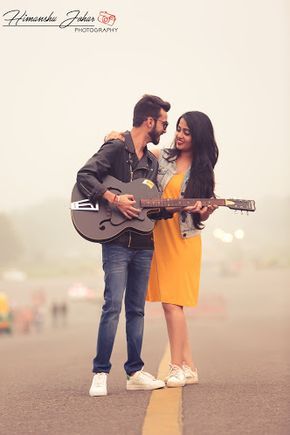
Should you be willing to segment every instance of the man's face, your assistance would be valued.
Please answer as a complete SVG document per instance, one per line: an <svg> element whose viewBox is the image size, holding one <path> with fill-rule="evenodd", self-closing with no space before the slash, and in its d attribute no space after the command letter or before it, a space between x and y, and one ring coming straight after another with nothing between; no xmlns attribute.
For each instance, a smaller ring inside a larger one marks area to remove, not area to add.
<svg viewBox="0 0 290 435"><path fill-rule="evenodd" d="M148 133L152 143L156 146L158 144L160 140L160 136L165 133L168 125L167 118L167 112L163 109L161 109L158 118L154 119L154 124L152 128Z"/></svg>

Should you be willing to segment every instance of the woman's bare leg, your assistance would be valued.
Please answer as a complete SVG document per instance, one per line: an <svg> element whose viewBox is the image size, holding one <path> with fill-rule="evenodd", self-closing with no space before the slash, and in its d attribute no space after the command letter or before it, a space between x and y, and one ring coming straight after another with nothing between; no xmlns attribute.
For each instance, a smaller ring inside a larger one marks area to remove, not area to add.
<svg viewBox="0 0 290 435"><path fill-rule="evenodd" d="M174 305L172 304L162 303L163 308L167 325L170 346L171 356L171 363L177 365L181 367L183 363L184 359L184 348L186 340L187 334L185 318L183 308L182 306Z"/></svg>
<svg viewBox="0 0 290 435"><path fill-rule="evenodd" d="M183 350L183 364L187 365L188 366L193 370L195 369L195 365L193 360L192 357L192 352L189 340L187 324L185 319L185 325L186 331L185 333L186 335Z"/></svg>
<svg viewBox="0 0 290 435"><path fill-rule="evenodd" d="M171 304L163 303L163 308L167 325L171 354L171 363L176 365L181 366L185 364L195 370L195 365L192 358L192 353L188 333L187 325L183 307L181 306Z"/></svg>

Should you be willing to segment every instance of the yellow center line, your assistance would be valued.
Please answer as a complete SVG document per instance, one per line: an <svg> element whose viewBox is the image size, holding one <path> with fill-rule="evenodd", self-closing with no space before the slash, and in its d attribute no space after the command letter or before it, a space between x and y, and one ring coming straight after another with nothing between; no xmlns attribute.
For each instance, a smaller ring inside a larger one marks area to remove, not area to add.
<svg viewBox="0 0 290 435"><path fill-rule="evenodd" d="M166 388L164 389L156 390L152 391L150 400L147 409L143 425L142 435L182 435L182 387L176 388ZM158 379L164 379L168 373L168 365L170 361L170 350L168 344L158 369Z"/></svg>

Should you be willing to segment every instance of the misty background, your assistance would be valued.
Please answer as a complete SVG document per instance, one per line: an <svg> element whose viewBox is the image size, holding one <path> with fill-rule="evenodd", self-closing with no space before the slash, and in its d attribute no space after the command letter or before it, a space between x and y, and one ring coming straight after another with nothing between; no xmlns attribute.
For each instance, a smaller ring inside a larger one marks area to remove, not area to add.
<svg viewBox="0 0 290 435"><path fill-rule="evenodd" d="M257 212L247 216L241 216L228 209L219 209L209 220L203 233L204 245L203 261L225 273L235 273L242 268L288 268L290 263L289 244L290 185L289 180L289 74L289 2L281 0L238 0L159 2L108 1L104 3L67 1L46 3L27 0L21 7L29 15L48 15L53 10L55 15L65 17L67 11L75 9L97 16L102 9L115 15L117 31L112 33L79 33L73 29L6 27L1 26L2 52L1 85L1 134L0 237L1 251L0 272L3 280L9 271L20 271L29 277L66 275L72 278L93 273L100 266L100 246L82 240L72 227L69 208L71 191L75 181L77 171L102 144L104 135L112 130L131 129L133 106L144 93L156 94L172 103L167 134L161 137L161 147L168 146L173 142L176 119L187 110L204 111L212 120L220 155L216 168L216 192L219 197L256 199ZM2 14L15 7L14 2L5 0L0 3ZM216 237L218 229L231 236L223 240Z"/></svg>
<svg viewBox="0 0 290 435"><path fill-rule="evenodd" d="M198 305L185 308L190 339L201 380L200 388L184 390L179 419L185 433L225 434L229 433L276 434L289 433L289 362L290 254L289 250L290 194L289 171L290 155L289 42L289 0L182 0L178 1L54 0L1 0L0 137L0 330L1 386L0 400L2 433L133 433L138 433L149 396L123 392L123 362L126 358L124 309L121 316L112 357L113 368L109 383L109 407L87 397L98 322L101 312L104 285L100 245L83 240L73 228L70 216L70 198L78 169L102 146L104 135L111 131L131 129L133 107L144 93L156 94L172 104L167 132L161 139L161 148L173 143L176 121L182 113L193 110L204 111L212 121L220 154L215 170L217 197L255 199L257 211L246 216L221 206L208 220L202 233L203 259ZM57 15L61 22L72 9L96 18L101 10L116 15L115 32L81 32L72 27L4 27L3 13L17 8L31 16ZM144 359L146 371L156 374L168 338L161 303L145 305ZM161 402L164 431L169 427L166 412L173 414L166 397Z"/></svg>

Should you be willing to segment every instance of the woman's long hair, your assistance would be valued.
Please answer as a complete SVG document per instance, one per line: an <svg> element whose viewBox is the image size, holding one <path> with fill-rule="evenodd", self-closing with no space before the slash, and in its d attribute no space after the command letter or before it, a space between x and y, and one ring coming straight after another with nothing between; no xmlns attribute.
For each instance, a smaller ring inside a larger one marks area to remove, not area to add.
<svg viewBox="0 0 290 435"><path fill-rule="evenodd" d="M213 126L208 116L202 112L197 111L193 111L182 114L177 121L176 130L182 117L186 122L192 138L192 142L193 158L190 170L190 176L184 194L184 198L208 198L215 197L214 189L215 187L214 168L218 158L219 151L215 140ZM176 148L175 141L173 148L169 149L167 160L171 161L178 158L181 153L181 151ZM195 212L192 216L194 227L201 230L204 227L201 223L199 214Z"/></svg>

